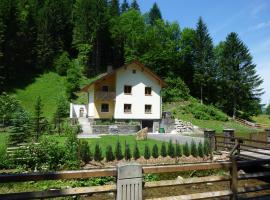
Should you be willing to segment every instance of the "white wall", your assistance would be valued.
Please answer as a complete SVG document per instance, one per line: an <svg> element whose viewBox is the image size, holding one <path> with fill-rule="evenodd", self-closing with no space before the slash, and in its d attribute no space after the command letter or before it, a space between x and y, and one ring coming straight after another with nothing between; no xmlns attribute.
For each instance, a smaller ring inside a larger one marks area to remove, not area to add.
<svg viewBox="0 0 270 200"><path fill-rule="evenodd" d="M71 102L70 107L70 118L79 118L80 114L80 109L82 108L84 109L84 113L83 116L86 117L87 112L86 107L85 105L81 105L73 104Z"/></svg>
<svg viewBox="0 0 270 200"><path fill-rule="evenodd" d="M149 75L144 72L142 72L140 68L134 65L131 65L126 68L122 68L117 71L116 78L116 100L114 116L115 119L161 119L161 99L160 95L161 87L155 79ZM132 95L124 95L124 85L132 85ZM132 104L131 114L124 113L124 104ZM152 114L145 114L145 104L149 104L152 105ZM145 87L147 86L152 87L152 96L145 96ZM133 69L136 69L136 73L134 75L132 72Z"/></svg>
<svg viewBox="0 0 270 200"><path fill-rule="evenodd" d="M88 117L92 118L93 117L95 116L95 112L94 97L94 89L93 89L89 91L89 97L88 112Z"/></svg>

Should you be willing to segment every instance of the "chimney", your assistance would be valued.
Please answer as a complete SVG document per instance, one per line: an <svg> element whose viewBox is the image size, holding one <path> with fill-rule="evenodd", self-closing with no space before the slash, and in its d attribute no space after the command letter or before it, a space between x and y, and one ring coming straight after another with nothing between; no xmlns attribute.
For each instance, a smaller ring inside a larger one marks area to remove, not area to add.
<svg viewBox="0 0 270 200"><path fill-rule="evenodd" d="M111 73L113 70L113 66L112 65L108 65L107 68L107 73Z"/></svg>

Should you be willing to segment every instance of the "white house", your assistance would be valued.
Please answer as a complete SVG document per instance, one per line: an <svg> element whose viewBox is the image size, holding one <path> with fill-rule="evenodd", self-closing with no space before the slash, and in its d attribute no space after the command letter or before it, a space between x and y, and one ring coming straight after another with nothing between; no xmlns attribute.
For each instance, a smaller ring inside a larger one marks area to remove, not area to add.
<svg viewBox="0 0 270 200"><path fill-rule="evenodd" d="M148 127L155 130L161 118L162 112L162 106L161 89L166 85L164 81L155 74L148 68L138 61L134 61L115 70L109 69L107 73L101 75L94 81L88 85L87 85L80 91L87 93L88 101L86 105L75 105L71 104L70 117L72 118L87 117L93 119L114 119L118 121L136 120L141 122L142 128L147 126Z"/></svg>

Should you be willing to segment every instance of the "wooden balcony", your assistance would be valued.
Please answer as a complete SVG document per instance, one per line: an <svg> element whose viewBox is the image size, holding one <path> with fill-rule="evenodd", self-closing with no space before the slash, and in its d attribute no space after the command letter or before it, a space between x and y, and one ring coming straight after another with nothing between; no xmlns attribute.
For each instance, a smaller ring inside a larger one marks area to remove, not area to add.
<svg viewBox="0 0 270 200"><path fill-rule="evenodd" d="M99 91L95 93L96 99L100 100L104 100L108 101L111 100L115 100L116 94L115 92L110 92L112 91L108 92L105 92Z"/></svg>

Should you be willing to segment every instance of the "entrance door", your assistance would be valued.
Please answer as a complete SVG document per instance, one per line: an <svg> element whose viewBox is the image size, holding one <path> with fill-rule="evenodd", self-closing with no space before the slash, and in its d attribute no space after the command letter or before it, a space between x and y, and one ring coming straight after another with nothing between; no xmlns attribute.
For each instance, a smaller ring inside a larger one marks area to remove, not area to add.
<svg viewBox="0 0 270 200"><path fill-rule="evenodd" d="M153 132L153 120L142 120L142 128L148 127L148 132Z"/></svg>
<svg viewBox="0 0 270 200"><path fill-rule="evenodd" d="M83 117L84 113L84 109L82 108L80 108L80 114L79 112L80 117Z"/></svg>

